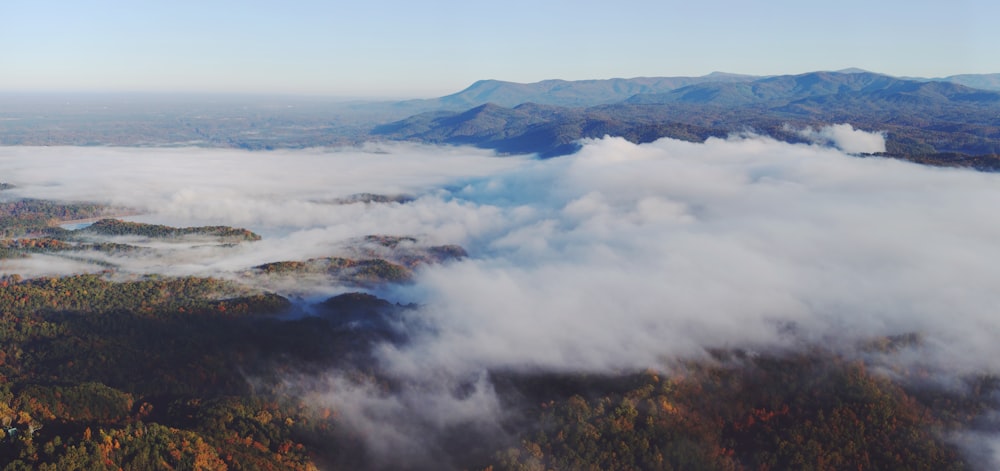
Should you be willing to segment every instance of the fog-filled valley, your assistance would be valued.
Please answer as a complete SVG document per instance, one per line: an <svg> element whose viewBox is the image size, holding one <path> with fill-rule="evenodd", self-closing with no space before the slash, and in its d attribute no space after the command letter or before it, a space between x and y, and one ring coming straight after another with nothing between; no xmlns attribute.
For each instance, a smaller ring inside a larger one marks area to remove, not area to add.
<svg viewBox="0 0 1000 471"><path fill-rule="evenodd" d="M0 0L0 406L0 471L565 471L1000 470L1000 217L1000 35L998 2L735 2L402 1L98 2Z"/></svg>
<svg viewBox="0 0 1000 471"><path fill-rule="evenodd" d="M0 460L14 468L116 468L125 464L193 469L753 469L823 468L988 469L997 465L996 355L1000 222L991 217L1000 200L996 173L928 166L885 157L886 133L836 124L784 128L792 143L748 131L696 142L666 138L638 144L617 136L583 140L574 154L548 160L471 147L387 141L342 147L254 151L198 147L0 146L3 318Z"/></svg>

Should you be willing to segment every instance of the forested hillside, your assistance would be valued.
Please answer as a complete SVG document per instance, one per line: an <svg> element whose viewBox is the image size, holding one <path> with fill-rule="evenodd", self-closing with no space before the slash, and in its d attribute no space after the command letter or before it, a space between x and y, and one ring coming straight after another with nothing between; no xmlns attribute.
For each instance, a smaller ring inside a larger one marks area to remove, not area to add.
<svg viewBox="0 0 1000 471"><path fill-rule="evenodd" d="M359 450L359 444L372 439L346 421L337 407L319 406L289 386L288 378L320 382L333 371L360 384L377 384L387 394L399 386L395 377L381 370L373 349L381 345L404 345L420 322L418 305L399 306L365 293L343 294L306 307L233 281L200 277L145 277L121 281L110 268L107 273L26 279L11 275L0 280L0 468L10 469L429 469L429 462L400 455L388 462ZM426 437L436 446L435 469L761 469L968 469L980 466L956 438L988 425L984 417L996 407L997 378L971 375L960 388L921 380L921 371L879 372L881 360L921 346L919 334L889 338L875 338L857 347L870 361L845 356L816 346L760 352L731 349L712 350L709 355L663 365L663 369L604 374L497 369L488 374L506 413L498 418L502 434L468 424L455 424L439 437ZM252 269L253 276L291 277L333 273L364 286L407 281L411 268L466 256L460 247L446 246L415 252L413 237L371 236L365 240L384 255L403 249L393 261L335 258L275 262ZM27 254L61 252L64 241L29 235L3 243ZM127 233L154 236L175 234L175 228L106 221L87 234L121 226ZM73 218L75 205L29 203ZM349 277L343 269L361 270Z"/></svg>
<svg viewBox="0 0 1000 471"><path fill-rule="evenodd" d="M434 99L374 102L286 97L249 98L223 95L207 102L199 97L148 97L124 95L50 96L0 96L0 142L6 145L202 146L261 150L354 145L381 139L454 144L471 144L505 153L537 153L545 157L567 155L578 149L578 139L620 135L633 142L649 142L662 137L696 141L750 131L793 142L801 139L787 130L846 123L864 131L886 133L886 155L927 164L996 169L1000 143L996 74L962 75L937 79L896 77L852 69L836 72L820 72L766 77L720 73L696 77L664 77L519 83L483 79L458 92Z"/></svg>
<svg viewBox="0 0 1000 471"><path fill-rule="evenodd" d="M791 142L803 142L796 130L845 123L869 132L882 132L885 136L885 155L927 164L995 169L1000 165L1000 92L969 88L955 83L906 80L865 72L846 73L820 72L799 75L770 77L749 81L707 81L663 92L639 93L615 104L573 108L525 104L507 108L489 104L461 112L424 113L397 122L376 127L372 133L389 138L453 144L472 144L506 153L536 152L545 157L570 154L578 149L578 139L618 135L638 144L664 137L693 141L747 132L753 132Z"/></svg>

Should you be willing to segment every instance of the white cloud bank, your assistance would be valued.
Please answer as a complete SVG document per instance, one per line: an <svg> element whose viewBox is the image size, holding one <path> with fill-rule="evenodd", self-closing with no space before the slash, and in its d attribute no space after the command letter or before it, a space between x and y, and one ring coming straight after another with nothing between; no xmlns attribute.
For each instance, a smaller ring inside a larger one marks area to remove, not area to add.
<svg viewBox="0 0 1000 471"><path fill-rule="evenodd" d="M18 186L0 195L100 200L144 208L148 219L167 224L233 224L264 232L266 240L226 250L204 250L125 262L129 270L207 274L234 272L265 262L331 255L348 239L374 233L418 236L430 243L458 243L470 249L470 260L420 271L417 283L389 294L399 301L424 303L424 314L437 325L435 336L423 338L407 348L382 352L388 365L401 372L428 367L461 371L492 367L599 368L648 366L666 356L697 353L704 346L772 345L789 342L788 329L794 327L798 340L845 341L870 336L920 331L941 367L1000 371L994 344L999 332L1000 233L1000 175L926 167L888 159L850 157L835 149L783 143L758 136L690 143L666 139L638 146L617 138L589 141L577 155L544 161L495 157L481 150L400 145L332 152L315 150L254 153L230 150L0 147L2 179ZM362 192L414 194L416 200L406 204L327 204L322 201Z"/></svg>
<svg viewBox="0 0 1000 471"><path fill-rule="evenodd" d="M819 129L809 127L795 132L803 138L818 145L831 145L847 153L854 154L886 152L884 133L873 133L854 129L852 125L844 123L826 126Z"/></svg>
<svg viewBox="0 0 1000 471"><path fill-rule="evenodd" d="M488 210L438 197L441 186L454 185L525 164L526 158L495 158L491 152L469 148L448 148L404 144L372 145L356 149L312 150L262 152L190 148L0 147L0 180L17 186L0 194L0 200L21 197L75 201L94 201L138 209L144 214L130 219L177 226L228 225L248 228L265 236L265 240L232 248L178 246L174 249L108 259L125 271L169 274L224 275L267 262L329 256L340 251L346 240L372 234L397 233L418 235L428 244L465 241L466 234L492 224ZM334 204L336 200L364 192L388 195L406 194L423 197L416 204ZM3 262L0 273L51 274L53 270L39 270L36 264Z"/></svg>
<svg viewBox="0 0 1000 471"><path fill-rule="evenodd" d="M700 145L667 139L641 146L615 138L589 142L577 156L544 162L470 186L455 195L472 201L512 201L497 210L506 227L475 242L481 256L467 262L429 269L407 295L419 297L440 332L402 351L387 349L385 357L404 372L436 365L453 372L485 366L590 369L650 366L666 356L695 354L704 346L757 346L807 340L846 344L865 337L913 332L924 334L937 366L950 369L1000 371L995 340L1000 330L1000 292L992 288L1000 279L1000 220L992 216L1000 200L1000 175L926 167L888 159L850 157L832 149L781 143L766 138L712 139ZM519 201L520 188L531 194ZM791 326L797 335L783 335Z"/></svg>

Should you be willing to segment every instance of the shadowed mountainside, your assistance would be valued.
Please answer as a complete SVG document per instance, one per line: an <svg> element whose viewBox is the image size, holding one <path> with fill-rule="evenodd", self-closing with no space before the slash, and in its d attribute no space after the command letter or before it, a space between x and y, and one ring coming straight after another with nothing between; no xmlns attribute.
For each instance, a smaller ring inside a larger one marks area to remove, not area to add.
<svg viewBox="0 0 1000 471"><path fill-rule="evenodd" d="M529 84L483 79L456 93L438 98L400 101L349 101L320 97L219 95L63 94L0 94L0 145L202 146L256 150L356 145L374 139L398 139L440 143L473 144L507 153L536 152L546 157L574 152L579 137L622 136L639 143L665 136L691 140L752 130L783 139L790 137L776 132L785 123L801 126L848 122L863 130L887 132L889 154L914 159L940 153L956 153L980 157L996 153L998 74L958 75L942 78L896 78L855 69L764 77L715 72L701 77L650 77L597 80L546 80ZM471 118L463 113L490 103L518 112L491 111Z"/></svg>
<svg viewBox="0 0 1000 471"><path fill-rule="evenodd" d="M449 144L471 144L505 153L536 152L544 158L572 153L577 149L577 139L620 136L634 142L647 142L663 137L697 141L749 130L792 142L802 141L794 129L844 123L869 132L885 132L886 155L939 165L956 165L955 153L976 158L976 168L995 169L998 164L995 155L1000 153L1000 92L980 90L952 83L907 80L865 72L817 72L800 75L769 77L752 81L699 83L660 93L638 93L618 103L582 108L522 104L509 109L491 103L462 112L436 112L419 114L401 121L375 127L371 134L385 138Z"/></svg>

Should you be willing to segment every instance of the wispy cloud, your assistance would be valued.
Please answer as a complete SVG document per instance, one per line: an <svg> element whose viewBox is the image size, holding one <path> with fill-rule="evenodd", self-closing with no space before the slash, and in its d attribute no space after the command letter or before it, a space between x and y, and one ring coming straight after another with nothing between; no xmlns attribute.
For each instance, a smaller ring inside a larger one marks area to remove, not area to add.
<svg viewBox="0 0 1000 471"><path fill-rule="evenodd" d="M817 129L809 127L796 131L801 137L811 142L822 145L831 145L845 152L853 154L885 152L885 138L884 133L870 132L855 129L849 124L834 124Z"/></svg>

